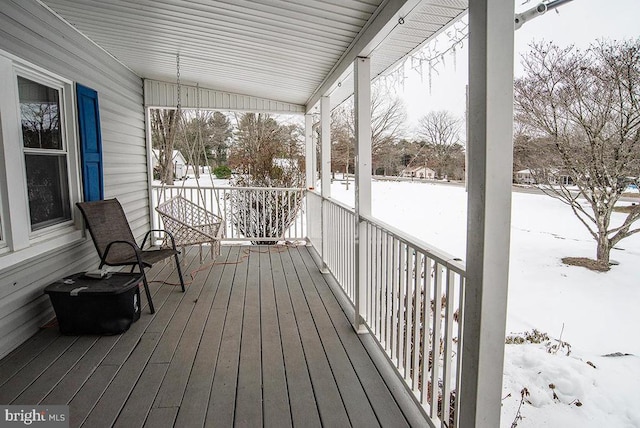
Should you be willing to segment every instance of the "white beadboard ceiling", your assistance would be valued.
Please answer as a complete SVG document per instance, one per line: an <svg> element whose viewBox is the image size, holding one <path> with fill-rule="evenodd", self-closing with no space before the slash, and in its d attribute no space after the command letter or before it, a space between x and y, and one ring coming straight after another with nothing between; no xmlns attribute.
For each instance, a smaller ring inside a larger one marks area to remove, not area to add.
<svg viewBox="0 0 640 428"><path fill-rule="evenodd" d="M141 77L169 82L176 82L176 54L180 53L181 80L186 84L198 84L202 87L289 103L304 105L315 102L318 96L334 89L333 101L349 96L350 86L348 60L357 55L370 55L372 59L372 77L376 77L457 20L467 10L467 0L174 0L39 0ZM405 21L401 26L398 22L400 16ZM344 83L336 90L338 80Z"/></svg>

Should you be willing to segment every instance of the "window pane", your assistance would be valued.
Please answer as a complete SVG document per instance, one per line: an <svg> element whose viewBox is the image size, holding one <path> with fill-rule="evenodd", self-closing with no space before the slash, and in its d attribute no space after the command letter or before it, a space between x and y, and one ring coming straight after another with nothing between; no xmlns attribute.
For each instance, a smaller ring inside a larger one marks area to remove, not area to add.
<svg viewBox="0 0 640 428"><path fill-rule="evenodd" d="M18 85L23 141L24 147L30 148L51 149L63 149L60 122L60 113L59 92L55 89L27 79L22 77L18 77Z"/></svg>
<svg viewBox="0 0 640 428"><path fill-rule="evenodd" d="M26 154L25 158L29 204L32 229L32 231L71 219L70 206L67 178L66 155L46 155Z"/></svg>

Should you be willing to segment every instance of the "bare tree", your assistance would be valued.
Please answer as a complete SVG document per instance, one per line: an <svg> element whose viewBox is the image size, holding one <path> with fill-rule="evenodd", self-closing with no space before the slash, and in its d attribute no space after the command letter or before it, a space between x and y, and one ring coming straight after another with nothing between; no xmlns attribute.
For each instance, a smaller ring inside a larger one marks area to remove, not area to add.
<svg viewBox="0 0 640 428"><path fill-rule="evenodd" d="M388 91L381 85L373 85L371 97L371 114L373 170L393 163L385 157L397 155L392 146L400 140L405 132L406 112L405 107L401 99ZM332 140L333 144L332 163L336 160L336 165L344 166L345 172L351 164L352 166L355 149L355 122L353 99L352 97L332 112Z"/></svg>
<svg viewBox="0 0 640 428"><path fill-rule="evenodd" d="M428 149L428 161L435 170L437 178L444 178L444 176L455 175L455 171L459 166L460 157L464 158L464 148L460 138L463 121L447 111L442 110L429 112L419 119L418 136L423 139Z"/></svg>
<svg viewBox="0 0 640 428"><path fill-rule="evenodd" d="M173 154L174 147L178 131L179 115L177 111L172 109L151 109L151 116L152 140L152 147L158 149L158 172L159 178L163 183L171 185L174 181Z"/></svg>
<svg viewBox="0 0 640 428"><path fill-rule="evenodd" d="M372 117L371 121L372 131L372 156L375 158L384 150L396 142L403 136L405 131L406 113L405 107L403 101L397 96L389 92L385 92L378 86L374 86L371 99L371 113Z"/></svg>
<svg viewBox="0 0 640 428"><path fill-rule="evenodd" d="M227 152L233 136L233 128L229 119L225 114L217 111L188 109L182 111L182 122L174 144L175 148L181 151L188 163L193 167L194 175L199 179L201 167L207 166L212 169L227 163Z"/></svg>
<svg viewBox="0 0 640 428"><path fill-rule="evenodd" d="M352 117L351 111L344 108L340 107L333 110L331 114L331 122L330 126L331 132L331 164L333 172L341 171L347 174L353 169L353 161L355 149L355 138L351 130L349 123Z"/></svg>
<svg viewBox="0 0 640 428"><path fill-rule="evenodd" d="M534 44L531 51L522 58L526 76L515 81L515 118L530 142L536 145L540 156L530 156L529 167L545 192L567 204L597 242L596 258L599 265L608 268L610 249L621 240L640 231L631 227L640 216L640 210L632 209L621 224L611 225L611 214L626 186L626 177L638 177L640 156L640 39L635 41L611 42L597 42L584 51L573 47L561 48L551 44ZM578 190L571 189L570 183Z"/></svg>

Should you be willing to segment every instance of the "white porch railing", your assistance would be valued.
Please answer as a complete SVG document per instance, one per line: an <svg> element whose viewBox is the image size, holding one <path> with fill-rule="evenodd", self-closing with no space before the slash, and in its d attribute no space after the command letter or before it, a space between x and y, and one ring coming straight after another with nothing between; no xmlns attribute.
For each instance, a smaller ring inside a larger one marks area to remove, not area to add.
<svg viewBox="0 0 640 428"><path fill-rule="evenodd" d="M422 405L436 427L458 426L458 416L456 412L456 392L460 390L461 325L465 274L464 265L459 261L392 227L372 218L363 218L367 228L360 244L366 247L366 262L360 274L365 276L368 285L364 307L364 317L367 326L403 378L407 386ZM325 266L333 275L353 305L356 291L355 277L356 261L354 234L357 223L355 211L330 199L325 199L316 193L308 192L309 205L322 206L322 211L315 209L308 212L308 223L322 223L322 236L310 240L321 254Z"/></svg>
<svg viewBox="0 0 640 428"><path fill-rule="evenodd" d="M305 202L305 189L242 187L204 187L175 185L177 186L152 186L153 208L168 199L179 195L195 203L220 216L225 220L224 241L252 241L264 243L286 240L293 241L306 239ZM152 224L154 228L162 228L161 220L154 208L152 212Z"/></svg>
<svg viewBox="0 0 640 428"><path fill-rule="evenodd" d="M324 243L324 251L322 255L324 262L353 304L356 292L355 285L356 254L355 249L355 237L356 219L354 211L348 207L335 201L327 204L327 200L323 200L322 208L324 223L323 225L324 233L323 239Z"/></svg>

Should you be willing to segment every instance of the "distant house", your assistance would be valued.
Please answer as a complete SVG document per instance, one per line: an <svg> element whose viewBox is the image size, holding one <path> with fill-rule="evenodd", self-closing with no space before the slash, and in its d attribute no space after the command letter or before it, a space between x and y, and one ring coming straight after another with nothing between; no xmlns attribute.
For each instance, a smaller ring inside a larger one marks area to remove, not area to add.
<svg viewBox="0 0 640 428"><path fill-rule="evenodd" d="M564 186L571 186L575 184L573 178L568 171L558 171L555 175L555 183L553 184L560 184Z"/></svg>
<svg viewBox="0 0 640 428"><path fill-rule="evenodd" d="M172 157L172 163L174 170L174 175L175 179L181 180L187 177L187 163L184 157L179 150L173 150ZM153 171L157 168L159 164L159 158L160 154L158 149L153 149L152 165Z"/></svg>
<svg viewBox="0 0 640 428"><path fill-rule="evenodd" d="M572 176L566 171L555 169L551 169L545 172L537 171L539 172L533 172L529 169L525 169L516 172L515 177L515 182L521 184L538 184L535 178L536 173L537 174L542 177L547 173L548 183L553 185L558 184L565 186L573 185L574 183Z"/></svg>
<svg viewBox="0 0 640 428"><path fill-rule="evenodd" d="M401 177L411 178L428 179L435 179L435 171L425 166L418 166L416 167L406 168L401 171Z"/></svg>
<svg viewBox="0 0 640 428"><path fill-rule="evenodd" d="M525 169L516 172L515 181L516 183L523 184L536 184L536 182L534 178L531 173L531 169Z"/></svg>

